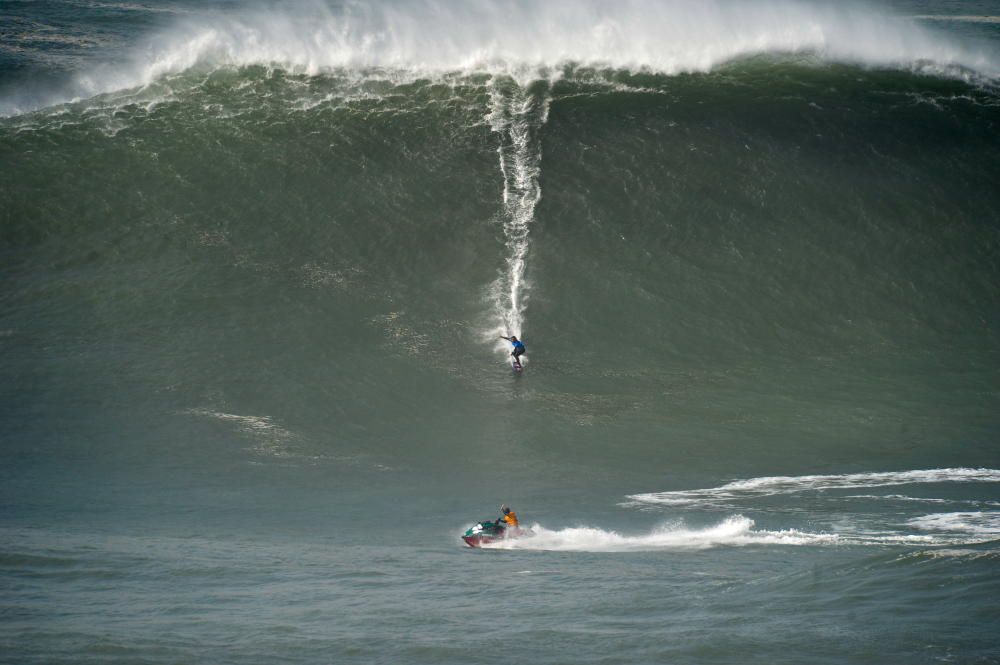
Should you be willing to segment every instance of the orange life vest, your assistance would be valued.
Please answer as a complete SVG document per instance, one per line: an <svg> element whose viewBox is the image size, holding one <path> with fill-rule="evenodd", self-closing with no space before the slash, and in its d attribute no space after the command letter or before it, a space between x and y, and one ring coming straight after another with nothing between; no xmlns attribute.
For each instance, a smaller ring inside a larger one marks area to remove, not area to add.
<svg viewBox="0 0 1000 665"><path fill-rule="evenodd" d="M501 519L510 526L515 527L519 526L518 520L515 511L510 511Z"/></svg>

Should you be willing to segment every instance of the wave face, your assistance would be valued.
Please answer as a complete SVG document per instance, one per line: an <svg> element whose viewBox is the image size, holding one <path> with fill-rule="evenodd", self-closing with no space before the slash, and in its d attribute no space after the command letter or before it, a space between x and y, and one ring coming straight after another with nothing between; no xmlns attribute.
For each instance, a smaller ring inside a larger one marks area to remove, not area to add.
<svg viewBox="0 0 1000 665"><path fill-rule="evenodd" d="M490 464L509 453L524 459L519 471L543 485L554 458L587 474L621 473L612 503L637 491L631 476L677 464L694 478L789 477L843 478L845 470L989 468L996 431L998 235L996 91L981 82L776 53L765 39L757 55L680 76L644 57L634 68L567 62L543 75L482 64L425 77L405 75L388 60L298 67L265 32L238 40L241 48L276 54L208 57L178 41L185 15L175 5L148 56L174 48L194 59L159 71L148 83L5 118L1 123L6 302L3 325L10 405L21 415L41 404L71 419L113 407L121 415L141 407L186 427L222 429L261 458L347 460L370 469ZM380 55L389 36L415 49L404 26L429 20L424 14L351 6L314 25L315 45L336 25ZM573 27L598 21L637 22L641 3L618 9L583 4L573 20L553 21L554 43L580 47ZM714 23L683 3L649 9L649 31L676 14L711 31L758 25L724 12ZM502 364L507 333L525 336L533 372L513 385ZM219 25L239 23L280 34L288 22L217 12L199 30L227 40ZM828 24L870 10L824 10L799 4L774 21ZM463 50L432 31L429 54ZM474 3L449 18L464 25L469 13L501 10ZM926 33L930 44L966 43L952 34ZM546 9L512 5L510 12L570 12L568 4ZM903 20L884 18L904 34L925 34ZM660 501L704 498L667 490ZM555 67L562 55L524 59ZM598 48L591 62L614 61ZM472 38L456 29L454 43Z"/></svg>
<svg viewBox="0 0 1000 665"><path fill-rule="evenodd" d="M662 50L735 42L732 31L765 29L797 36L816 24L833 35L857 16L917 45L907 59L930 63L934 48L974 49L964 39L858 8L722 4L498 6L473 3L463 8L348 5L336 10L188 16L190 8L170 4L142 58L119 44L120 62L88 68L92 78L139 67L143 88L94 83L103 93L1 121L6 302L3 324L10 404L89 414L79 394L127 413L136 403L196 427L226 427L262 457L364 459L369 468L455 463L468 438L431 424L413 448L397 444L416 421L455 420L475 439L484 464L508 451L527 456L523 471L540 479L553 458L624 473L675 463L684 450L702 450L683 465L697 477L806 476L816 456L859 469L988 468L996 426L998 237L996 91L982 81L823 61L762 37L753 57L669 66L642 51L644 34L675 29L678 39L655 41ZM500 48L506 31L524 23L511 49L548 72L489 67L496 52L468 61L468 43ZM501 366L507 333L524 335L535 373L513 386ZM626 29L621 48L595 47L581 36L602 24ZM327 52L335 34L347 55L313 65L279 45ZM525 411L524 432L503 419L505 410ZM201 51L182 38L187 29L214 46ZM859 53L883 43L855 30ZM163 52L190 59L160 67ZM554 50L533 55L533 38ZM237 40L232 25L253 26Z"/></svg>
<svg viewBox="0 0 1000 665"><path fill-rule="evenodd" d="M463 662L482 649L480 626L495 630L498 602L512 635L503 659L531 663L591 662L745 662L748 645L762 662L866 662L996 661L996 629L981 619L996 608L1000 461L1000 104L994 67L999 39L988 2L943 9L913 0L893 15L859 5L778 2L444 3L273 5L58 1L5 3L0 54L0 581L7 593L0 638L14 662L90 661ZM501 500L511 504L531 533L479 551L460 543L461 525L489 517ZM531 363L513 375L500 334L523 337Z"/></svg>

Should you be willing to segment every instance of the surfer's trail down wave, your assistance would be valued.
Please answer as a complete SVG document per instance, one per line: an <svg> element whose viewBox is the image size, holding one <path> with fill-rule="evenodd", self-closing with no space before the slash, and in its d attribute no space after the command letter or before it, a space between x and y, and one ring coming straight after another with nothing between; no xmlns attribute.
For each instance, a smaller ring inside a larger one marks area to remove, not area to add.
<svg viewBox="0 0 1000 665"><path fill-rule="evenodd" d="M500 170L503 181L503 209L500 214L507 253L504 268L491 287L495 315L502 335L522 335L528 291L525 276L529 247L529 232L536 206L541 197L539 181L542 154L539 133L547 118L550 101L548 81L537 81L525 88L509 77L495 77L490 88L491 109L488 120L499 141L498 151Z"/></svg>

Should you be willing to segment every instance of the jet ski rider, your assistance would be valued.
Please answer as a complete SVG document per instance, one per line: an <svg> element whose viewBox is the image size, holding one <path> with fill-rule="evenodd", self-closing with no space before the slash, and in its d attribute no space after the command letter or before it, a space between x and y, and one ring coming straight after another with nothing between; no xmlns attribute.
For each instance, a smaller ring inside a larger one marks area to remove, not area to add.
<svg viewBox="0 0 1000 665"><path fill-rule="evenodd" d="M506 528L510 527L517 528L520 526L515 512L512 511L506 504L502 504L500 509L503 514L497 521L498 525Z"/></svg>

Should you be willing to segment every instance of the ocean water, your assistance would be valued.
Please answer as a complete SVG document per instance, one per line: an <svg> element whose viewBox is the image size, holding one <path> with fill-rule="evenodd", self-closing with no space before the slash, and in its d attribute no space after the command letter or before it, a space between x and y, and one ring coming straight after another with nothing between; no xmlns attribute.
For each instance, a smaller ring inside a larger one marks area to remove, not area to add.
<svg viewBox="0 0 1000 665"><path fill-rule="evenodd" d="M0 11L0 663L1000 663L1000 5L996 1L811 3L790 0L302 3L5 0ZM501 501L518 511L527 534L474 551L459 539L470 524L495 517ZM502 336L515 333L528 345L524 373L512 374Z"/></svg>

